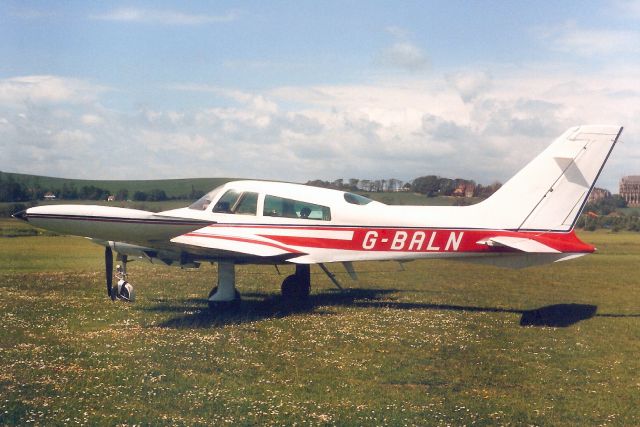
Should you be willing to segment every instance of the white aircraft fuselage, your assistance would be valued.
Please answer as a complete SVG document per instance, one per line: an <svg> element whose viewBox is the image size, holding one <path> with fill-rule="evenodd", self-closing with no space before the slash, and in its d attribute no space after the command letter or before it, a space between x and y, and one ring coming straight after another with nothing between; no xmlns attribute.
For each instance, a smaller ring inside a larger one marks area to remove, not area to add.
<svg viewBox="0 0 640 427"><path fill-rule="evenodd" d="M389 206L352 193L288 183L263 181L233 181L220 186L189 207L157 213L104 206L64 205L34 207L16 215L36 226L62 233L88 237L121 255L172 265L194 266L203 261L220 262L219 288L210 297L210 302L235 301L237 294L230 268L239 263L281 264L292 263L298 265L291 290L308 279L308 264L377 260L408 260L426 258L462 258L466 260L515 267L565 260L593 252L595 248L579 240L573 230L590 192L622 130L616 126L582 126L568 130L488 199L473 206Z"/></svg>

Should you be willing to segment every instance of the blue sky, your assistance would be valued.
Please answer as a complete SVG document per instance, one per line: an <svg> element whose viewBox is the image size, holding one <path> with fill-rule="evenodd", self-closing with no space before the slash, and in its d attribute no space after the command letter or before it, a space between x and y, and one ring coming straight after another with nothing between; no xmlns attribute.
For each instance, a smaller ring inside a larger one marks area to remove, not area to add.
<svg viewBox="0 0 640 427"><path fill-rule="evenodd" d="M6 2L0 3L0 170L80 178L161 178L211 176L255 177L299 181L315 178L399 178L405 180L432 173L452 177L469 177L483 183L506 179L569 126L585 123L625 124L624 144L616 150L599 183L615 191L621 174L640 174L637 124L640 118L640 1L590 2L451 2L375 2L371 1L311 2Z"/></svg>

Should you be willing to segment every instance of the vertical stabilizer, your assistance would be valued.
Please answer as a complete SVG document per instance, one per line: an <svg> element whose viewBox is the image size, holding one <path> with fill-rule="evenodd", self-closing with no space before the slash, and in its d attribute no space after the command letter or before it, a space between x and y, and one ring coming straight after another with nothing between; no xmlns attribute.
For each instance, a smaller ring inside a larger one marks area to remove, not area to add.
<svg viewBox="0 0 640 427"><path fill-rule="evenodd" d="M572 229L607 159L619 137L623 128L619 126L593 126L577 126L568 130L505 184L491 197L476 206L482 216L490 215L494 223L502 229L568 231Z"/></svg>

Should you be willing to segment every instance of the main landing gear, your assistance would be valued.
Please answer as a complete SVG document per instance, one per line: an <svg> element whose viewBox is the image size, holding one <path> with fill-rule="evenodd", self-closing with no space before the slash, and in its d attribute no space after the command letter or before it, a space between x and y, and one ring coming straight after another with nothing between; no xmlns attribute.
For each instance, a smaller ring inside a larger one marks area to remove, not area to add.
<svg viewBox="0 0 640 427"><path fill-rule="evenodd" d="M241 301L240 294L235 287L235 264L231 261L220 261L218 264L218 275L217 286L210 291L208 299L208 305L211 311L222 311L235 310L239 309Z"/></svg>
<svg viewBox="0 0 640 427"><path fill-rule="evenodd" d="M211 310L216 312L225 311L231 311L239 309L241 301L241 297L235 286L235 264L231 261L220 261L218 264L218 273L217 286L212 289L208 297L208 305ZM281 286L282 296L285 301L289 303L298 303L308 299L310 292L310 265L296 265L296 269L295 273L286 277Z"/></svg>
<svg viewBox="0 0 640 427"><path fill-rule="evenodd" d="M295 273L286 277L281 286L281 290L283 299L288 302L301 302L308 299L310 292L310 265L297 264Z"/></svg>

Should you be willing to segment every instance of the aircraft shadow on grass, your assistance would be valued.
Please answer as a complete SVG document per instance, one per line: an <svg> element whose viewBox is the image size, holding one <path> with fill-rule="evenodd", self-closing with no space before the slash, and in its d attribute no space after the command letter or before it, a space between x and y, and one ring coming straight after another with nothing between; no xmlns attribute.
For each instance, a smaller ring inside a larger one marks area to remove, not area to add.
<svg viewBox="0 0 640 427"><path fill-rule="evenodd" d="M262 293L243 293L245 298L239 311L215 313L208 311L206 299L188 299L177 305L167 305L167 300L157 300L157 305L144 309L149 311L182 313L183 314L163 322L158 326L170 328L205 328L244 323L271 318L279 318L300 313L312 313L316 315L329 315L334 313L324 310L318 310L319 307L331 307L342 306L368 308L388 308L402 310L446 310L466 312L507 313L520 314L520 326L555 327L567 327L594 317L640 317L634 314L597 314L597 306L585 304L556 304L528 310L492 307L402 302L390 300L389 294L400 292L396 289L350 289L343 291L329 291L318 294L312 294L307 301L293 305L289 302L285 302L281 297Z"/></svg>

